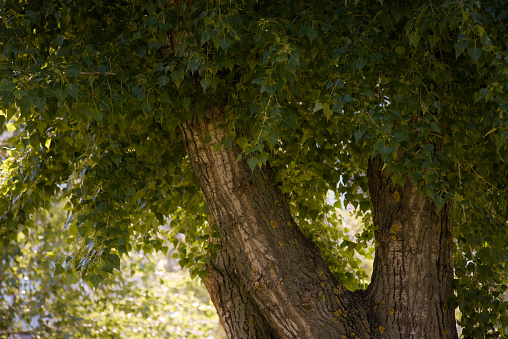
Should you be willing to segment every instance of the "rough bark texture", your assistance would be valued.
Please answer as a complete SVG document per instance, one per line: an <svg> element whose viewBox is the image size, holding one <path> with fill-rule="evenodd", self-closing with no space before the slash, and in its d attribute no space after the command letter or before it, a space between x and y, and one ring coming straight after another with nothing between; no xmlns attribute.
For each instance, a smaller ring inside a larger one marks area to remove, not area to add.
<svg viewBox="0 0 508 339"><path fill-rule="evenodd" d="M205 285L216 308L222 325L229 338L280 338L274 331L263 315L250 294L234 271L234 263L235 259L229 255L227 249L219 252L217 258L208 268L208 274L205 280Z"/></svg>
<svg viewBox="0 0 508 339"><path fill-rule="evenodd" d="M211 147L220 142L225 135L223 130L217 128L221 121L221 107L213 107L204 118L183 124L182 131L187 152L194 172L206 199L208 206L222 236L222 244L225 252L213 264L206 285L212 295L212 299L231 338L242 338L249 337L266 338L256 328L251 331L250 326L256 326L256 319L253 325L247 312L260 310L254 315L265 327L267 323L270 328L266 337L297 338L376 338L376 334L371 334L366 312L357 296L339 285L327 267L316 246L304 237L294 221L284 197L274 184L273 174L266 166L261 169L256 168L252 173L245 160L235 162L240 150L234 146L233 150L224 147L216 153ZM208 143L204 142L207 133L213 140ZM231 319L238 314L240 319Z"/></svg>
<svg viewBox="0 0 508 339"><path fill-rule="evenodd" d="M378 229L376 236L377 245L372 283L367 290L353 293L340 286L330 272L315 245L304 236L295 223L285 198L274 184L274 177L268 165L251 171L246 160L236 161L241 149L222 147L217 153L212 147L228 135L217 126L221 123L221 106L210 108L206 116L183 124L182 131L187 152L194 172L206 199L211 215L222 236L223 250L211 264L205 283L227 333L230 338L456 338L454 311L447 306L447 300L452 291L453 276L451 227L446 208L440 211L425 197L420 196L417 188L408 182L404 188L393 186L383 170L380 158L370 161L368 173L369 187L374 209L374 222ZM206 134L211 136L211 142L204 142Z"/></svg>
<svg viewBox="0 0 508 339"><path fill-rule="evenodd" d="M426 197L421 195L417 187L408 181L404 188L392 185L386 173L382 171L383 164L379 156L369 162L368 174L370 195L373 203L375 226L379 228L375 235L378 243L376 247L374 269L371 283L366 293L376 323L382 326L385 338L457 338L454 310L448 307L448 298L453 291L452 242L452 229L446 206L440 211Z"/></svg>

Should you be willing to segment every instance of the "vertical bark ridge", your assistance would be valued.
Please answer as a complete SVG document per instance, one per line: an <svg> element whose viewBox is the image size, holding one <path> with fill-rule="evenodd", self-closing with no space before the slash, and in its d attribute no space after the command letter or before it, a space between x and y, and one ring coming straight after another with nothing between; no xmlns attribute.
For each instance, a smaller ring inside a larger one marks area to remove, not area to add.
<svg viewBox="0 0 508 339"><path fill-rule="evenodd" d="M208 268L208 274L204 282L212 301L216 308L222 325L226 333L229 338L241 338L250 339L261 338L272 339L281 338L274 331L261 312L250 294L242 283L240 279L232 269L234 260L225 249L217 253L217 258Z"/></svg>
<svg viewBox="0 0 508 339"><path fill-rule="evenodd" d="M234 267L234 271L274 330L280 337L289 338L375 338L371 335L366 312L357 296L339 285L327 267L316 246L304 236L295 223L284 197L274 184L274 175L267 166L251 171L245 160L236 161L240 149L235 146L232 150L223 147L217 152L212 149L213 144L219 144L226 133L217 127L221 122L221 107L210 108L206 117L182 124L182 130L185 146L194 172L206 199L210 211L221 233L223 247L236 259L229 264ZM207 133L211 138L212 142L204 143Z"/></svg>
<svg viewBox="0 0 508 339"><path fill-rule="evenodd" d="M370 193L373 205L374 224L377 228L376 236L377 243L372 281L365 293L372 307L375 318L374 325L387 338L457 338L454 311L448 307L448 298L453 292L452 241L452 229L446 205L440 210L425 196L421 195L417 186L407 181L404 188L392 184L386 173L382 171L383 164L379 156L369 161L368 176Z"/></svg>

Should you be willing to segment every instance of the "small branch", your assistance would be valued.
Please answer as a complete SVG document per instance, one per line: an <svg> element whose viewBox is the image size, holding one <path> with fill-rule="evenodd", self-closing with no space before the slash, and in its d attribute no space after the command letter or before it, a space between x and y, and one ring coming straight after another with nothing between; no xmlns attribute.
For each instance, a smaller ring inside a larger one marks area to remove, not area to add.
<svg viewBox="0 0 508 339"><path fill-rule="evenodd" d="M330 94L331 95L333 94L335 89L338 84L338 82L342 79L339 77L337 81L335 83Z"/></svg>
<svg viewBox="0 0 508 339"><path fill-rule="evenodd" d="M271 99L271 97L268 101L264 114L263 124L262 124L259 134L257 138L256 143L257 144L260 138L262 132L262 128L264 127L266 121L267 115L267 111L269 107Z"/></svg>
<svg viewBox="0 0 508 339"><path fill-rule="evenodd" d="M461 169L459 160L457 160L458 173L459 177L459 188L462 188L461 173Z"/></svg>
<svg viewBox="0 0 508 339"><path fill-rule="evenodd" d="M308 11L314 7L315 5L315 4L311 6L302 12L297 15L292 21L292 23L294 23L296 19L303 15Z"/></svg>
<svg viewBox="0 0 508 339"><path fill-rule="evenodd" d="M496 190L502 192L506 191L504 190L502 190L496 187L489 182L476 172L473 167L470 163L466 161L470 167L471 169L476 175L477 176L490 186Z"/></svg>

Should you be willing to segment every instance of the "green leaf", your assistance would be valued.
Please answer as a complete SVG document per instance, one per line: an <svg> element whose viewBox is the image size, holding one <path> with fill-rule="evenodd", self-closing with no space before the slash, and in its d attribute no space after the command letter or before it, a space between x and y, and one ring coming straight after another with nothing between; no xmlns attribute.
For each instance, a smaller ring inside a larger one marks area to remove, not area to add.
<svg viewBox="0 0 508 339"><path fill-rule="evenodd" d="M81 237L85 237L87 233L89 228L88 227L86 224L84 224L76 229L78 230L78 231L81 236Z"/></svg>
<svg viewBox="0 0 508 339"><path fill-rule="evenodd" d="M170 97L167 91L162 91L159 96L158 101L165 103L170 103L172 102Z"/></svg>
<svg viewBox="0 0 508 339"><path fill-rule="evenodd" d="M338 102L333 105L332 110L337 113L341 113L342 115L343 111L342 108L342 104L339 102Z"/></svg>
<svg viewBox="0 0 508 339"><path fill-rule="evenodd" d="M422 147L423 154L427 154L429 155L434 153L434 145L432 144L427 144Z"/></svg>
<svg viewBox="0 0 508 339"><path fill-rule="evenodd" d="M161 44L159 41L153 39L148 41L148 45L151 51L155 52L160 49L162 45Z"/></svg>
<svg viewBox="0 0 508 339"><path fill-rule="evenodd" d="M112 264L108 262L107 264L106 262L106 264L102 266L102 271L112 274L113 272L113 268L114 268Z"/></svg>
<svg viewBox="0 0 508 339"><path fill-rule="evenodd" d="M405 94L396 93L398 94L394 94L393 96L394 100L398 103L403 101L405 96L403 95Z"/></svg>
<svg viewBox="0 0 508 339"><path fill-rule="evenodd" d="M363 136L364 132L360 130L356 130L354 133L355 141L357 144L358 142L361 138Z"/></svg>
<svg viewBox="0 0 508 339"><path fill-rule="evenodd" d="M313 111L314 113L322 109L323 107L322 103L318 100L318 102L317 100L313 109Z"/></svg>
<svg viewBox="0 0 508 339"><path fill-rule="evenodd" d="M108 254L107 259L108 263L110 263L113 267L114 268L120 271L120 259L118 255L116 254Z"/></svg>
<svg viewBox="0 0 508 339"><path fill-rule="evenodd" d="M205 136L204 140L202 141L206 144L209 143L213 140L212 139L209 133L208 132Z"/></svg>
<svg viewBox="0 0 508 339"><path fill-rule="evenodd" d="M159 87L160 88L167 84L170 80L171 79L164 75L162 75L158 77Z"/></svg>
<svg viewBox="0 0 508 339"><path fill-rule="evenodd" d="M344 103L348 103L351 102L356 101L356 99L347 94L345 96L344 94L343 101Z"/></svg>
<svg viewBox="0 0 508 339"><path fill-rule="evenodd" d="M258 162L259 161L257 157L255 157L247 159L247 162L251 170L254 171L255 167L257 166Z"/></svg>
<svg viewBox="0 0 508 339"><path fill-rule="evenodd" d="M77 283L78 281L78 280L74 274L69 274L71 273L67 274L66 279L66 283L67 285L71 285Z"/></svg>
<svg viewBox="0 0 508 339"><path fill-rule="evenodd" d="M65 270L61 264L57 263L55 263L54 277L55 276L57 276L65 272Z"/></svg>
<svg viewBox="0 0 508 339"><path fill-rule="evenodd" d="M355 70L360 70L367 64L367 60L363 58L358 58L360 59L356 59L353 64Z"/></svg>
<svg viewBox="0 0 508 339"><path fill-rule="evenodd" d="M228 149L232 149L234 140L234 138L233 136L229 136L227 137L223 137L221 141L221 143L227 147Z"/></svg>
<svg viewBox="0 0 508 339"><path fill-rule="evenodd" d="M417 46L421 37L418 33L414 32L408 35L408 36L410 44L411 45L416 48L417 48Z"/></svg>
<svg viewBox="0 0 508 339"><path fill-rule="evenodd" d="M490 95L490 91L486 88L481 88L478 93L478 97L477 101L481 101L479 100L484 99Z"/></svg>
<svg viewBox="0 0 508 339"><path fill-rule="evenodd" d="M15 88L15 84L11 81L6 78L2 78L0 81L0 91L10 91L14 89Z"/></svg>
<svg viewBox="0 0 508 339"><path fill-rule="evenodd" d="M212 81L212 79L210 75L208 73L200 82L201 85L203 89L203 92L206 92L206 89L211 85Z"/></svg>
<svg viewBox="0 0 508 339"><path fill-rule="evenodd" d="M269 155L268 153L263 151L264 152L262 152L256 157L259 159L259 163L258 163L260 166L264 164L266 164L266 163L268 159L268 155Z"/></svg>
<svg viewBox="0 0 508 339"><path fill-rule="evenodd" d="M99 275L94 274L89 277L89 280L92 284L94 288L97 288L100 283L101 282L103 278Z"/></svg>
<svg viewBox="0 0 508 339"><path fill-rule="evenodd" d="M198 275L203 282L206 277L208 273L208 271L206 270L200 270L198 273Z"/></svg>
<svg viewBox="0 0 508 339"><path fill-rule="evenodd" d="M439 126L437 122L433 121L431 124L431 127L433 131L437 133L441 133Z"/></svg>
<svg viewBox="0 0 508 339"><path fill-rule="evenodd" d="M431 49L435 49L434 48L441 39L441 37L440 36L431 34L431 35L428 36L428 38L430 45Z"/></svg>
<svg viewBox="0 0 508 339"><path fill-rule="evenodd" d="M232 42L230 39L220 39L218 42L219 46L225 51L223 52L227 52Z"/></svg>
<svg viewBox="0 0 508 339"><path fill-rule="evenodd" d="M245 150L247 146L249 143L248 144L248 139L245 137L240 137L239 139L238 137L236 141L237 143L243 151L244 150Z"/></svg>
<svg viewBox="0 0 508 339"><path fill-rule="evenodd" d="M315 30L311 29L306 32L308 33L306 33L310 40L312 41L316 39L318 35L318 32Z"/></svg>
<svg viewBox="0 0 508 339"><path fill-rule="evenodd" d="M176 85L178 87L179 87L184 77L184 72L180 69L174 70L176 71L171 72L170 76L173 81Z"/></svg>
<svg viewBox="0 0 508 339"><path fill-rule="evenodd" d="M326 103L323 108L323 113L325 116L327 120L328 121L333 114L333 111L329 108L329 104L327 103Z"/></svg>
<svg viewBox="0 0 508 339"><path fill-rule="evenodd" d="M212 148L216 154L217 153L221 150L222 147L222 144L214 144L212 147Z"/></svg>
<svg viewBox="0 0 508 339"><path fill-rule="evenodd" d="M468 53L475 62L478 62L482 54L482 49L480 48L474 47L476 48L469 48Z"/></svg>

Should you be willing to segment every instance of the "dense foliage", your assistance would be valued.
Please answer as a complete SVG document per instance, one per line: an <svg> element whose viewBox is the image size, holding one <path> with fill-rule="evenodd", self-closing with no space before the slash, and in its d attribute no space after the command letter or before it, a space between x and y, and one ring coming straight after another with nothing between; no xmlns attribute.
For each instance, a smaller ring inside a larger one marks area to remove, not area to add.
<svg viewBox="0 0 508 339"><path fill-rule="evenodd" d="M368 221L371 207L366 181L367 159L380 153L393 182L403 186L408 179L419 184L420 190L440 208L448 203L454 227L456 292L452 305L459 306L466 337L506 333L508 319L506 298L508 250L508 162L508 14L506 1L316 1L191 1L21 1L7 0L0 10L1 123L18 132L17 142L2 165L0 235L6 243L35 227L31 215L60 190L69 198L70 215L65 227L81 250L62 260L59 267L72 276L76 274L96 286L110 275L121 254L130 251L132 241L142 242L145 250L165 250L157 228L172 214L172 239L179 252L181 264L200 276L219 247L213 240L220 236L207 224L207 210L185 156L179 124L205 114L208 106L223 104L228 134L216 148L239 146L252 169L269 163L277 172L277 183L287 195L301 230L318 244L337 279L352 289L365 286L357 282L366 277L353 253L366 254L367 242L373 238L375 225ZM366 229L353 241L343 241L343 233L334 231L339 220L330 217L331 206L324 204L329 189L357 207L366 220ZM185 239L174 237L175 233L185 233Z"/></svg>
<svg viewBox="0 0 508 339"><path fill-rule="evenodd" d="M73 275L65 275L62 267L54 264L71 252L71 245L66 243L66 234L60 231L65 219L62 202L52 206L49 212L44 211L35 215L35 227L31 229L28 238L20 233L17 243L1 249L0 259L3 269L0 273L0 294L2 298L0 305L0 338L15 338L17 333L30 333L33 338L154 338L218 338L218 319L204 288L191 280L186 272L182 271L176 262L161 255L132 252L122 259L122 272L115 271L98 289L91 290L87 284L78 282Z"/></svg>

